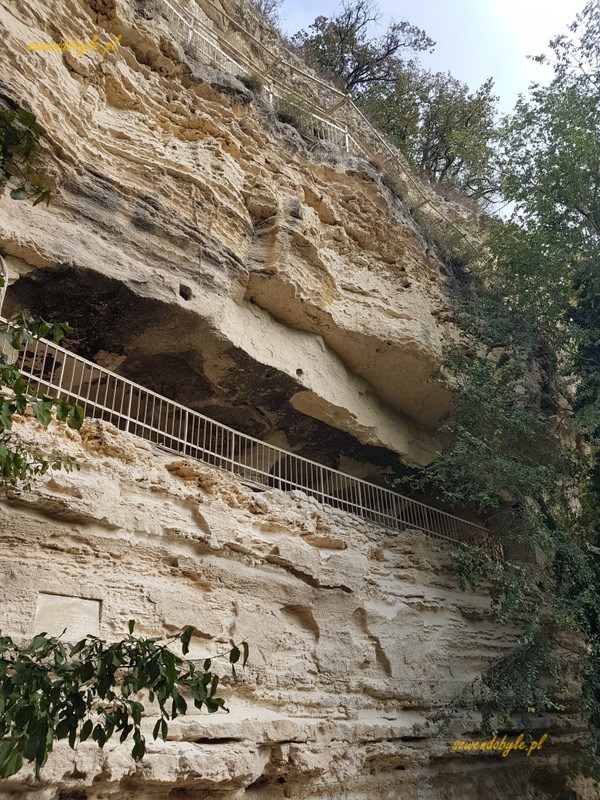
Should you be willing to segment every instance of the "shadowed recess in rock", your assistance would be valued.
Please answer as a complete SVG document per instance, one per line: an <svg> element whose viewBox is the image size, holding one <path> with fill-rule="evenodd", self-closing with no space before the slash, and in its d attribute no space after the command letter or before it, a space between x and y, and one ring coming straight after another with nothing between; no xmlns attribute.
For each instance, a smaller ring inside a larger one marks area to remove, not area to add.
<svg viewBox="0 0 600 800"><path fill-rule="evenodd" d="M70 350L171 399L247 434L283 445L296 453L330 466L379 482L385 474L402 468L398 456L382 448L362 444L346 432L297 411L288 401L299 390L299 381L284 372L256 361L242 350L223 343L207 323L195 316L178 302L167 304L141 294L149 290L139 285L140 294L126 284L89 270L60 265L34 271L20 278L9 288L5 310L8 314L21 307L52 321L68 321L75 331L62 343ZM209 365L219 363L218 381Z"/></svg>

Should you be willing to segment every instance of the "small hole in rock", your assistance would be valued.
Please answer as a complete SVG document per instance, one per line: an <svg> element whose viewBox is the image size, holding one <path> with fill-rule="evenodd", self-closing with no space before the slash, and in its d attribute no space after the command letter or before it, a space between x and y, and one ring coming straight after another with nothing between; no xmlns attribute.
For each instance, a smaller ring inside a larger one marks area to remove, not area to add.
<svg viewBox="0 0 600 800"><path fill-rule="evenodd" d="M303 375L304 374L302 369L301 368L297 368L299 369L296 369L296 375L299 377Z"/></svg>
<svg viewBox="0 0 600 800"><path fill-rule="evenodd" d="M182 298L187 301L191 299L192 297L192 292L191 288L185 285L181 284L179 288L179 293Z"/></svg>

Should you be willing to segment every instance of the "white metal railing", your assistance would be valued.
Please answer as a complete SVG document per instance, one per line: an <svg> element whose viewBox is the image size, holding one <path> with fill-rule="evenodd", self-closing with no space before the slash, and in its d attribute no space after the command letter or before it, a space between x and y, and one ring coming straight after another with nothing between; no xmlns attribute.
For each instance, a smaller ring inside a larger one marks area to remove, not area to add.
<svg viewBox="0 0 600 800"><path fill-rule="evenodd" d="M306 103L302 104L292 95L287 94L275 85L268 85L267 94L270 103L280 113L285 111L287 105L291 106L299 116L300 120L306 117L310 129L308 132L317 138L330 143L341 149L350 152L354 150L354 142L346 126L342 126L318 114Z"/></svg>
<svg viewBox="0 0 600 800"><path fill-rule="evenodd" d="M163 7L166 16L187 46L192 48L199 54L203 55L207 62L234 75L238 75L245 68L224 52L217 39L205 29L201 30L199 24L194 21L192 14L176 1L172 2L165 0Z"/></svg>
<svg viewBox="0 0 600 800"><path fill-rule="evenodd" d="M284 99L286 104L295 105L300 115L307 114L312 117L312 135L330 142L350 154L367 158L374 158L396 174L403 186L419 196L418 208L429 206L434 215L456 231L469 247L477 250L479 244L442 211L438 203L433 203L433 190L426 191L420 181L414 176L405 158L371 123L346 94L287 61L264 45L211 0L187 0L187 9L181 0L157 0L161 9L179 35L179 39L209 63L234 75L258 75L264 83L266 95L275 107ZM203 2L240 33L271 62L269 67L262 69L229 43L220 33L207 27L197 12ZM316 96L324 92L330 96L332 103L328 110L322 108ZM347 120L343 125L331 115L343 107ZM271 70L285 67L289 73L287 77L276 78ZM312 98L305 97L303 82L316 88ZM361 134L367 130L376 147L366 142ZM352 119L352 130L347 122Z"/></svg>
<svg viewBox="0 0 600 800"><path fill-rule="evenodd" d="M259 487L302 491L324 504L350 513L392 531L417 530L444 541L490 544L490 535L486 528L379 486L341 472L241 433L83 358L50 341L40 338L14 354L15 364L27 382L27 391L38 396L46 394L82 405L86 416L104 420L123 430L175 453L198 460L236 475L243 481Z"/></svg>
<svg viewBox="0 0 600 800"><path fill-rule="evenodd" d="M200 55L211 65L224 70L233 75L252 75L258 71L256 67L249 64L241 53L235 52L235 59L225 51L227 45L209 34L192 12L176 0L161 0L165 15L186 45L196 56ZM312 106L310 102L300 98L295 91L281 84L276 79L266 79L265 91L271 105L276 109L281 109L288 105L294 107L297 113L310 119L310 133L321 140L327 141L344 150L359 155L364 151L350 135L347 126L343 126L327 116L325 112Z"/></svg>

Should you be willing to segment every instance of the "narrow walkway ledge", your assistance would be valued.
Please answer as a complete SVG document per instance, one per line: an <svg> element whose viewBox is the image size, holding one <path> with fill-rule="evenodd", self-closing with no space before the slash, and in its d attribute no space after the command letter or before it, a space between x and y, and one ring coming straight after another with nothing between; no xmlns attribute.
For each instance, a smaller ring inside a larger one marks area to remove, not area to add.
<svg viewBox="0 0 600 800"><path fill-rule="evenodd" d="M236 475L244 482L258 488L277 488L284 491L301 490L321 503L347 512L391 531L417 530L448 543L490 544L490 533L486 528L382 487L344 473L241 433L89 361L45 339L38 339L11 357L27 382L27 391L31 394L47 394L82 405L86 416L103 420L171 452L201 461Z"/></svg>

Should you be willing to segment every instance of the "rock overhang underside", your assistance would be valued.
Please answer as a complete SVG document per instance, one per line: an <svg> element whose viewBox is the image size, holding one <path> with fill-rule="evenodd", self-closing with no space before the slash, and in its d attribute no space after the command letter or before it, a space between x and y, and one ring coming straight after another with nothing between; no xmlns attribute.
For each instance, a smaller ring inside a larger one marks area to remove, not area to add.
<svg viewBox="0 0 600 800"><path fill-rule="evenodd" d="M104 7L67 0L53 8L52 24L66 36L94 25L120 40L119 51L99 61L63 53L28 53L22 42L45 38L48 22L33 0L18 0L6 18L6 44L0 57L9 98L34 110L43 128L41 162L56 191L49 209L0 199L0 241L12 275L6 309L24 307L55 320L68 320L76 331L67 346L107 367L232 426L330 465L356 464L355 473L374 480L403 463L425 465L436 453L435 425L448 406L448 396L433 378L440 362L444 315L448 313L451 278L406 207L385 189L373 168L322 143L308 147L293 128L278 122L264 101L251 95L241 84L191 60L180 48L162 15L121 2Z"/></svg>

